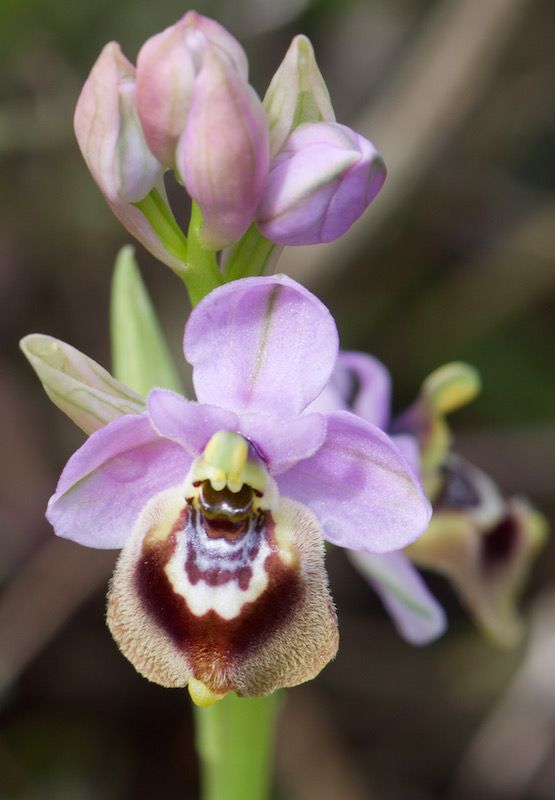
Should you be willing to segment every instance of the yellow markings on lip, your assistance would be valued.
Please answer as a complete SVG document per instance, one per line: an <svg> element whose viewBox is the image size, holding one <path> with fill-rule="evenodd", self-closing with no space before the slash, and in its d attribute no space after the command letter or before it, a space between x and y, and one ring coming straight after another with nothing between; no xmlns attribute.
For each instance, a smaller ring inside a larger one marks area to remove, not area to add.
<svg viewBox="0 0 555 800"><path fill-rule="evenodd" d="M148 530L144 537L144 545L147 545L165 541L172 531L183 509L183 501L180 495L178 494L167 501L163 511L159 518Z"/></svg>
<svg viewBox="0 0 555 800"><path fill-rule="evenodd" d="M291 569L297 569L299 562L299 557L297 547L296 549L292 530L287 515L283 515L283 510L279 509L273 513L275 526L274 531L275 540L278 546L279 557L284 565Z"/></svg>
<svg viewBox="0 0 555 800"><path fill-rule="evenodd" d="M206 684L201 681L191 677L188 684L188 690L192 700L198 707L207 708L213 705L218 701L224 698L227 693L221 694L214 693Z"/></svg>

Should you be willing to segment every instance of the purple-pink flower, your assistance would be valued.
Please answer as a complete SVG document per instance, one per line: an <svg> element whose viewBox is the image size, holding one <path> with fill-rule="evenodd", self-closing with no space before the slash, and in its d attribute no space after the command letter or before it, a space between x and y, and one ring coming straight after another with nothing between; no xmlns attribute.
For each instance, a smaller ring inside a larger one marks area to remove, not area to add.
<svg viewBox="0 0 555 800"><path fill-rule="evenodd" d="M336 652L337 629L323 564L322 539L365 553L390 553L412 542L427 526L431 510L415 474L393 442L377 426L345 410L306 411L328 383L337 356L338 338L334 322L324 305L308 291L285 276L245 279L217 288L194 309L185 328L184 352L192 367L197 402L159 388L150 393L144 414L125 414L96 431L68 462L47 511L57 534L92 547L123 547L110 592L108 619L114 638L140 672L165 685L179 686L198 681L215 696L232 689L244 695L262 694L312 678Z"/></svg>

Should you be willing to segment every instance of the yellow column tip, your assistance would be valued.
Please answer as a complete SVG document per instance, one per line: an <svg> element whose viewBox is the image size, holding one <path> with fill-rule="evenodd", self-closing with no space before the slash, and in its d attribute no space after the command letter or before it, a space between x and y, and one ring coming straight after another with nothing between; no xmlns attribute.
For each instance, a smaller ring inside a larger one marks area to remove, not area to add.
<svg viewBox="0 0 555 800"><path fill-rule="evenodd" d="M202 708L206 708L211 706L224 697L226 693L220 694L215 693L201 681L191 677L188 684L188 690L192 700L196 705Z"/></svg>

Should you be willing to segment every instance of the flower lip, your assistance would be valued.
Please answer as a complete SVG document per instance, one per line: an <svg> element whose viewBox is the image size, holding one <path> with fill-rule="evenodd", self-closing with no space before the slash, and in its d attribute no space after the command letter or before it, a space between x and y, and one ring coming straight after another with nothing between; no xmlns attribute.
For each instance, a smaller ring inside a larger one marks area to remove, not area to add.
<svg viewBox="0 0 555 800"><path fill-rule="evenodd" d="M108 600L108 625L120 648L138 670L149 679L166 686L183 686L193 680L193 689L200 680L212 695L222 695L231 690L246 696L266 694L284 686L296 685L315 676L336 653L338 641L336 620L324 570L322 539L316 521L307 509L286 499L276 513L250 516L248 526L240 536L209 537L193 506L184 507L183 492L178 486L153 498L143 511L118 561Z"/></svg>

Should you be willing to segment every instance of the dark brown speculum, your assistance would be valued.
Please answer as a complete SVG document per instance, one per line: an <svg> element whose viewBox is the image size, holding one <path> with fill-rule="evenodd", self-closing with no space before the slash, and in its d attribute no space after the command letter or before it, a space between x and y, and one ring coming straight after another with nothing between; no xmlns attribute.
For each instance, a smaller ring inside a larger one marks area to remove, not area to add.
<svg viewBox="0 0 555 800"><path fill-rule="evenodd" d="M231 530L233 525L246 521L253 512L254 490L245 484L238 492L233 492L227 487L218 491L213 488L209 480L205 480L200 484L198 501L201 512L206 520L219 523L224 530Z"/></svg>

